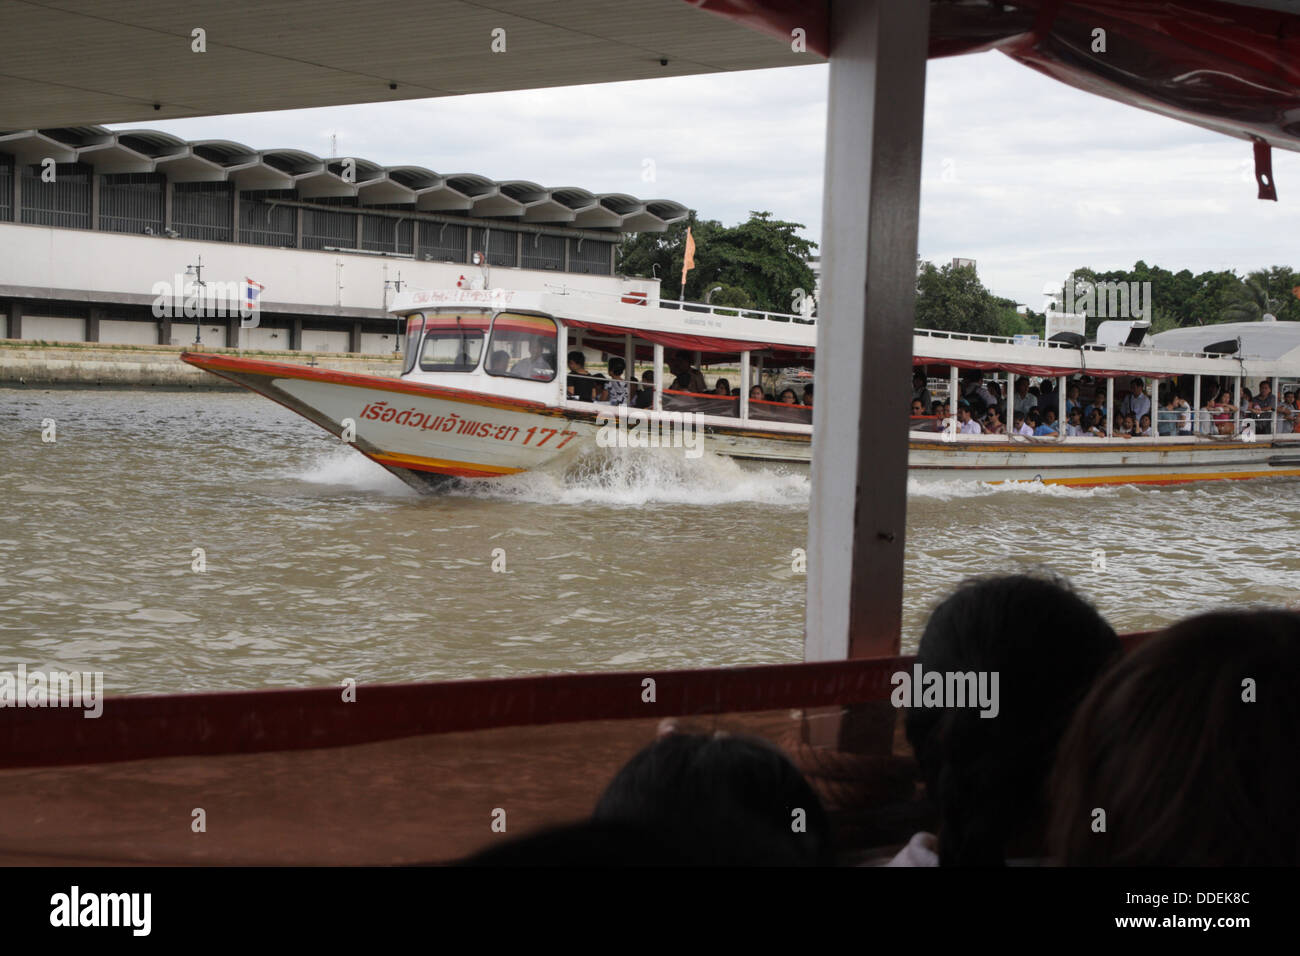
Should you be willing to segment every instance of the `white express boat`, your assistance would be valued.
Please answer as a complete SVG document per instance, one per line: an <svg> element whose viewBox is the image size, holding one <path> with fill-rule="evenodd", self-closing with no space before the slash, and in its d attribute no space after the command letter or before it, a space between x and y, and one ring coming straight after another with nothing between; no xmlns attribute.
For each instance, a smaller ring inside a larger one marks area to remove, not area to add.
<svg viewBox="0 0 1300 956"><path fill-rule="evenodd" d="M599 446L653 447L694 458L705 451L747 461L778 465L807 465L812 454L812 406L750 399L748 385L762 380L763 368L813 365L817 331L815 318L676 302L655 303L639 292L621 296L559 288L544 292L459 289L403 292L390 309L407 319L404 367L398 379L208 353L185 353L182 360L258 392L300 413L420 490L435 488L450 479L489 479L535 469ZM1300 440L1284 414L1211 416L1199 411L1146 438L959 434L956 423L918 416L905 426L910 390L901 374L896 407L880 408L908 430L910 475L921 480L1034 481L1075 485L1154 483L1300 475ZM1060 421L1065 421L1066 386L1074 382L1111 410L1139 377L1153 396L1157 382L1170 381L1199 410L1209 390L1227 386L1239 410L1241 388L1267 379L1281 401L1281 387L1300 379L1300 323L1260 322L1181 329L1155 337L1155 345L1101 345L916 331L913 363L958 394L960 373L998 380L1005 396L1014 396L1018 376L1056 379ZM630 386L637 363L653 368L653 384L641 386L644 409L574 399L567 391L574 379L555 362L574 349L623 358ZM739 396L664 388L670 364L720 364L739 368Z"/></svg>

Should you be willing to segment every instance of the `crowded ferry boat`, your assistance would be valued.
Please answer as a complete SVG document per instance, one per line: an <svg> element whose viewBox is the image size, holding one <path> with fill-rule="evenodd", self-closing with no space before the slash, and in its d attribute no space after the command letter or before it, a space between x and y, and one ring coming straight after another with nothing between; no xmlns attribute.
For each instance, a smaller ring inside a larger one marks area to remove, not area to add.
<svg viewBox="0 0 1300 956"><path fill-rule="evenodd" d="M406 291L390 307L406 320L404 364L397 380L222 355L186 353L183 360L275 399L325 428L418 489L436 488L450 479L488 479L545 467L602 447L676 449L696 458L705 451L767 466L808 465L812 452L816 319L811 315L774 313L656 299L642 290L612 295L554 285L545 291L469 289ZM909 447L909 474L919 480L1033 481L1087 485L1300 476L1296 397L1300 380L1300 326L1267 322L1204 326L1150 336L1148 322L1103 322L1104 345L1075 333L1009 338L919 330L914 335ZM906 415L906 385L899 384L897 415Z"/></svg>

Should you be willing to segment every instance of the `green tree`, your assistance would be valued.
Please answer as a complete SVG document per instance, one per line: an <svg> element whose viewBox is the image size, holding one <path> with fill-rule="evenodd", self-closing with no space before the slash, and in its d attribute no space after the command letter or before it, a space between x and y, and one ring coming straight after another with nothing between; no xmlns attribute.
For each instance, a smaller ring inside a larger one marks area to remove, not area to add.
<svg viewBox="0 0 1300 956"><path fill-rule="evenodd" d="M1221 315L1223 321L1258 321L1265 314L1273 314L1279 321L1300 320L1300 302L1293 290L1300 286L1300 274L1282 266L1275 266L1253 272L1226 294Z"/></svg>
<svg viewBox="0 0 1300 956"><path fill-rule="evenodd" d="M1014 334L1003 331L1012 323L1007 317L1007 310L1015 317L1014 304L1006 300L997 300L980 282L973 267L967 266L953 267L950 263L938 268L929 262L924 262L918 275L914 324L916 328L990 335Z"/></svg>
<svg viewBox="0 0 1300 956"><path fill-rule="evenodd" d="M751 212L748 221L729 228L714 220L698 220L693 210L686 219L662 233L643 233L626 236L620 245L618 270L624 274L650 276L655 273L661 279L664 297L702 301L709 290L718 285L738 291L728 293L724 301L715 292L713 303L781 312L793 312L796 289L810 296L815 286L815 276L806 261L817 244L797 235L803 224L773 220L769 212ZM679 289L686 229L689 224L695 243L695 267L688 275L684 291Z"/></svg>

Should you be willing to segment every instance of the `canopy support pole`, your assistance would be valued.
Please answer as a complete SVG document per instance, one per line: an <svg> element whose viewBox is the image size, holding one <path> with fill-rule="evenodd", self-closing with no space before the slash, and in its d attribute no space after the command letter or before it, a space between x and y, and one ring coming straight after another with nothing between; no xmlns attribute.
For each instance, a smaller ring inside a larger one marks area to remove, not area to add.
<svg viewBox="0 0 1300 956"><path fill-rule="evenodd" d="M1015 373L1008 371L1007 376L1008 404L1007 435L1009 441L1014 441L1016 434L1014 425L1015 405L1015 393L1016 377Z"/></svg>
<svg viewBox="0 0 1300 956"><path fill-rule="evenodd" d="M751 375L750 352L745 350L741 355L741 372L740 376L742 385L739 398L739 414L741 421L749 421L749 396L751 388Z"/></svg>
<svg viewBox="0 0 1300 956"><path fill-rule="evenodd" d="M1194 375L1193 399L1192 420L1192 433L1194 436L1202 433L1201 412L1201 374Z"/></svg>
<svg viewBox="0 0 1300 956"><path fill-rule="evenodd" d="M957 397L959 389L958 370L955 365L950 365L950 373L949 394L948 398L949 414L947 420L942 423L944 431L950 436L950 440L955 440L957 433L957 419L956 415L957 403Z"/></svg>
<svg viewBox="0 0 1300 956"><path fill-rule="evenodd" d="M1278 434L1278 415L1279 405L1281 398L1279 391L1280 384L1278 375L1274 375L1271 381L1271 396L1273 400L1270 435L1271 439L1275 439Z"/></svg>
<svg viewBox="0 0 1300 956"><path fill-rule="evenodd" d="M1063 441L1066 436L1067 417L1066 412L1066 383L1067 379L1065 375L1059 375L1056 380L1058 404L1057 425L1057 439Z"/></svg>
<svg viewBox="0 0 1300 956"><path fill-rule="evenodd" d="M830 60L824 205L822 315L817 324L817 365L824 388L815 405L804 657L809 661L898 655L900 649L908 470L909 390L898 386L899 374L911 365L925 84L930 4L863 0L830 4Z"/></svg>
<svg viewBox="0 0 1300 956"><path fill-rule="evenodd" d="M1114 378L1109 376L1106 380L1106 438L1114 438L1114 419L1115 415L1114 400Z"/></svg>
<svg viewBox="0 0 1300 956"><path fill-rule="evenodd" d="M1234 388L1233 403L1235 407L1233 419L1233 438L1239 437L1241 433L1241 399L1242 379L1239 374L1234 380Z"/></svg>
<svg viewBox="0 0 1300 956"><path fill-rule="evenodd" d="M664 350L662 344L655 344L653 348L654 374L654 389L653 410L657 411L662 410L663 376L663 364Z"/></svg>

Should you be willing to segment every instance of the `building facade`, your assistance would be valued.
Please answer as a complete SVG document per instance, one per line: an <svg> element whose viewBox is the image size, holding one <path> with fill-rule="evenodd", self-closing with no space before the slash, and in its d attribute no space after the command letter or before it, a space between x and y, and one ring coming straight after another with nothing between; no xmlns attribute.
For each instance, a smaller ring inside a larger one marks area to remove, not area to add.
<svg viewBox="0 0 1300 956"><path fill-rule="evenodd" d="M400 323L385 311L395 292L405 288L444 288L464 284L536 290L565 285L610 292L638 291L657 301L658 281L615 275L616 245L624 232L661 231L688 213L682 204L519 181L499 182L472 174L444 175L416 166L384 167L359 157L323 158L298 150L258 150L228 141L189 142L154 130L115 131L96 126L0 133L0 334L9 339L149 345L165 344L369 353L392 352L400 339ZM237 305L256 290L257 327L241 329Z"/></svg>

